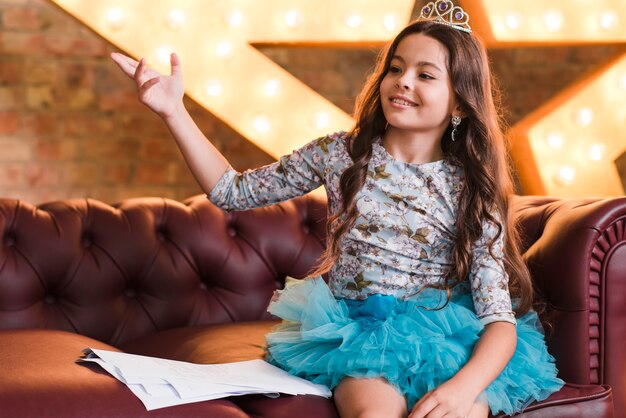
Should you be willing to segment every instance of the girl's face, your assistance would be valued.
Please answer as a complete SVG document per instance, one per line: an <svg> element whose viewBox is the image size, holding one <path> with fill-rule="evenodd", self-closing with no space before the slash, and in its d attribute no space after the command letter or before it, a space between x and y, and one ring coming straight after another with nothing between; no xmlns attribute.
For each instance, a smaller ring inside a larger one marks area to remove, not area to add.
<svg viewBox="0 0 626 418"><path fill-rule="evenodd" d="M399 130L411 133L432 135L439 140L450 123L450 118L457 106L447 68L448 58L448 52L445 46L433 38L419 33L408 35L400 41L394 55L391 60L389 70L382 80L380 87L380 94L383 113L389 125L387 130Z"/></svg>

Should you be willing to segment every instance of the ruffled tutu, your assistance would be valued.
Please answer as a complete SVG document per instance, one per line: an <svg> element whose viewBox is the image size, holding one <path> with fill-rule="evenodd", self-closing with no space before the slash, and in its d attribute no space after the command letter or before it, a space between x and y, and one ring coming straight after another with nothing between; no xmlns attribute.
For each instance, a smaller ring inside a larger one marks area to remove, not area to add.
<svg viewBox="0 0 626 418"><path fill-rule="evenodd" d="M409 410L425 394L450 378L467 362L484 327L474 312L470 293L466 292L453 297L450 303L441 310L425 309L440 307L445 301L445 292L428 288L415 297L405 300L391 296L375 295L361 301L335 298L324 281L320 277L289 286L271 302L268 311L285 320L266 336L268 346L267 360L294 375L333 388L345 377L383 377L406 397ZM516 351L506 368L483 392L481 399L487 402L494 414L500 411L511 414L521 411L531 402L544 399L562 387L563 381L556 377L557 373L553 357L547 352L543 332L536 313L532 311L518 319Z"/></svg>

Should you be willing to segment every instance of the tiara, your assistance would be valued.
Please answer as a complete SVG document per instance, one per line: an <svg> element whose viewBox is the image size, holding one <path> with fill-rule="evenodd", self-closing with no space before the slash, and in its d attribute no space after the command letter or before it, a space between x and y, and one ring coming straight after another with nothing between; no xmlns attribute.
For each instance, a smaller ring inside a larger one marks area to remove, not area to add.
<svg viewBox="0 0 626 418"><path fill-rule="evenodd" d="M417 20L418 21L430 21L447 25L458 30L466 32L472 32L468 22L469 22L469 16L460 6L456 6L449 0L436 0L428 3L421 9L421 13Z"/></svg>

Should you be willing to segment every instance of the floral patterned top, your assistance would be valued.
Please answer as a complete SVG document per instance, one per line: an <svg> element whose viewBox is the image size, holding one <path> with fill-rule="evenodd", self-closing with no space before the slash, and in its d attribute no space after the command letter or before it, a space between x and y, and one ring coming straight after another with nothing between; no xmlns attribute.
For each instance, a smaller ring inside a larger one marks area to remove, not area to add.
<svg viewBox="0 0 626 418"><path fill-rule="evenodd" d="M423 164L404 163L394 159L386 150L379 139L373 144L373 152L364 186L356 196L358 216L353 226L340 241L341 256L329 273L329 285L335 296L360 300L377 293L406 298L414 295L427 284L439 284L453 264L452 250L456 235L455 221L459 197L464 179L462 169L445 159ZM241 210L268 205L302 195L322 185L326 188L329 212L334 213L340 208L341 200L339 184L340 174L353 163L347 151L346 133L341 132L319 138L270 165L240 173L230 168L225 172L208 196L213 203L226 210ZM498 321L515 322L508 286L508 278L503 265L503 234L494 243L491 256L487 244L497 233L497 227L485 221L482 237L473 244L471 272L466 285L453 287L452 292L471 291L476 313L484 324Z"/></svg>

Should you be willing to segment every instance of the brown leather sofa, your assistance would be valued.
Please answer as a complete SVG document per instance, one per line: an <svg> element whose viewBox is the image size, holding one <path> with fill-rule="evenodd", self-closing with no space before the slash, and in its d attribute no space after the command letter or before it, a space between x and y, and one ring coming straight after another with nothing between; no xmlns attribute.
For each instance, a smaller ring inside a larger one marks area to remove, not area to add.
<svg viewBox="0 0 626 418"><path fill-rule="evenodd" d="M130 390L97 367L74 363L83 348L93 347L202 363L224 362L263 357L264 334L274 323L265 310L273 291L283 285L285 276L303 277L321 251L324 240L325 202L307 197L256 210L226 214L199 195L182 202L158 198L131 199L113 207L95 200L68 200L33 206L22 201L0 198L0 415L8 417L285 417L338 417L330 400L312 396L285 396L275 399L257 395L196 403L147 412ZM626 359L623 354L626 332L626 198L561 200L543 197L515 197L512 208L521 219L525 253L551 325L548 338L549 350L555 355L560 373L569 384L545 401L531 406L520 417L605 418L626 416Z"/></svg>

